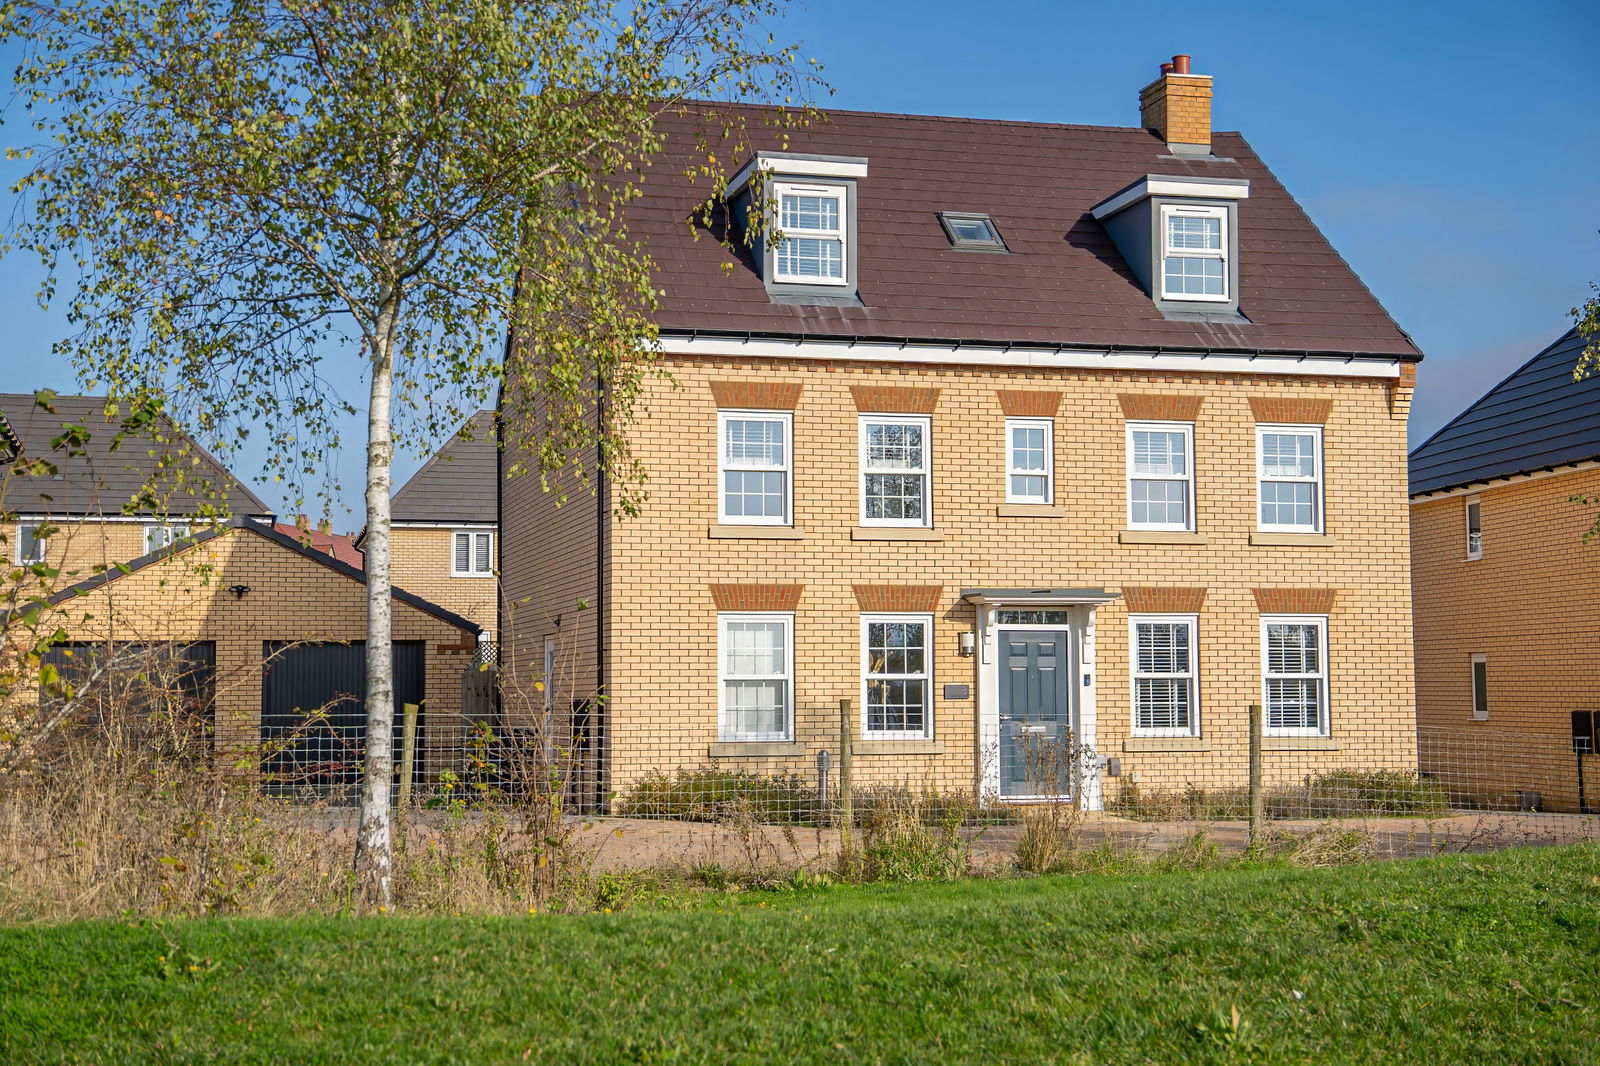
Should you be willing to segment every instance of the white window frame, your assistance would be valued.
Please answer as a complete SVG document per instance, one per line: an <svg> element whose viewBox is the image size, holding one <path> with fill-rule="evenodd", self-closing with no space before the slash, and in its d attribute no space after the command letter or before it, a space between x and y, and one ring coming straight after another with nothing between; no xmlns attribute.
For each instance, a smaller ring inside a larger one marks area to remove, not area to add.
<svg viewBox="0 0 1600 1066"><path fill-rule="evenodd" d="M1143 737L1198 737L1200 733L1200 703L1198 649L1198 614L1150 614L1142 613L1129 615L1129 668L1131 735ZM1182 624L1187 626L1189 666L1187 673L1140 673L1138 665L1138 628L1150 624ZM1142 679L1187 681L1189 689L1189 721L1187 727L1142 727L1139 722L1138 682Z"/></svg>
<svg viewBox="0 0 1600 1066"><path fill-rule="evenodd" d="M860 525L867 526L914 528L932 528L932 493L931 456L932 448L931 417L922 415L863 414L858 417L858 488ZM876 470L868 468L868 427L872 425L897 425L918 426L923 430L922 465L920 469L889 470ZM894 518L869 518L867 514L867 479L870 474L918 475L922 476L922 517L918 519Z"/></svg>
<svg viewBox="0 0 1600 1066"><path fill-rule="evenodd" d="M1174 301L1196 301L1226 303L1232 300L1228 253L1230 245L1229 220L1227 207L1168 203L1160 205L1159 216L1161 254L1157 265L1162 299ZM1199 294L1167 291L1165 265L1168 258L1214 259L1220 263L1223 288L1222 294ZM1170 237L1168 219L1175 216L1217 218L1220 223L1220 250L1172 248L1169 243Z"/></svg>
<svg viewBox="0 0 1600 1066"><path fill-rule="evenodd" d="M1487 674L1487 655L1480 653L1475 653L1470 656L1470 681L1472 697L1472 719L1476 721L1486 721L1489 717L1488 679ZM1483 669L1483 684L1480 690L1478 679L1480 665Z"/></svg>
<svg viewBox="0 0 1600 1066"><path fill-rule="evenodd" d="M36 531L47 523L36 521L17 522L14 553L16 563L21 566L27 566L45 562L48 550L48 537L38 537ZM33 543L34 551L31 557L25 557L23 553L24 537L24 530L29 531L28 537Z"/></svg>
<svg viewBox="0 0 1600 1066"><path fill-rule="evenodd" d="M778 243L772 249L773 281L781 283L792 283L812 285L849 286L852 272L850 259L851 251L848 239L848 187L841 185L820 185L789 182L773 182L772 187L772 213L774 229ZM790 238L829 240L837 241L840 249L841 276L837 278L822 276L787 274L782 272L779 253L782 240ZM838 202L838 228L834 230L820 229L782 229L782 201L785 195L830 197Z"/></svg>
<svg viewBox="0 0 1600 1066"><path fill-rule="evenodd" d="M794 738L795 714L794 612L735 612L719 612L717 616L717 694L718 712L717 725L719 742L727 743L791 742ZM728 710L726 698L726 681L768 680L780 677L785 683L784 728L781 732L735 733L728 728ZM727 668L729 645L726 626L730 622L765 623L781 623L784 627L784 660L786 668L785 673L770 675L734 675Z"/></svg>
<svg viewBox="0 0 1600 1066"><path fill-rule="evenodd" d="M1466 552L1465 559L1469 561L1481 559L1483 554L1482 509L1480 496L1469 496L1464 499L1464 519L1466 543Z"/></svg>
<svg viewBox="0 0 1600 1066"><path fill-rule="evenodd" d="M934 677L933 673L934 625L933 615L925 613L872 613L861 615L859 628L861 667L860 703L861 709L859 725L862 737L871 740L928 740L934 737ZM873 680L921 680L924 686L925 699L922 730L874 730L869 728L869 689ZM875 623L911 623L923 625L923 671L918 673L893 674L871 671L868 637L869 626Z"/></svg>
<svg viewBox="0 0 1600 1066"><path fill-rule="evenodd" d="M1054 497L1054 462L1053 419L1043 418L1006 418L1005 423L1006 447L1006 499L1008 503L1035 504L1052 504ZM1013 433L1017 429L1043 429L1044 467L1042 473L1045 483L1042 497L1019 495L1014 492L1012 480L1016 476L1038 477L1042 472L1036 470L1021 470L1016 467Z"/></svg>
<svg viewBox="0 0 1600 1066"><path fill-rule="evenodd" d="M1330 735L1331 713L1329 698L1328 617L1324 615L1261 615L1260 620L1260 697L1263 710L1263 735L1272 736L1324 737ZM1319 673L1291 674L1268 674L1269 660L1268 637L1269 625L1315 625L1318 635L1318 653L1322 669ZM1318 684L1318 723L1316 727L1272 727L1268 694L1268 682L1270 678L1297 680L1316 680Z"/></svg>
<svg viewBox="0 0 1600 1066"><path fill-rule="evenodd" d="M741 409L724 409L717 412L717 495L718 521L723 524L793 526L793 413L788 411ZM755 472L781 472L784 476L784 502L782 516L728 515L726 506L727 498L725 476L730 471ZM762 465L743 462L730 464L727 454L726 428L729 421L756 421L779 422L782 426L784 463L779 465Z"/></svg>
<svg viewBox="0 0 1600 1066"><path fill-rule="evenodd" d="M1126 516L1129 529L1192 532L1196 530L1194 423L1174 421L1128 421L1125 428ZM1187 458L1187 470L1185 475L1156 477L1136 474L1134 438L1136 432L1180 432L1184 435ZM1186 522L1181 524L1165 523L1135 522L1133 518L1134 504L1132 486L1135 481L1153 481L1184 482Z"/></svg>
<svg viewBox="0 0 1600 1066"><path fill-rule="evenodd" d="M1258 423L1256 427L1256 518L1258 531L1321 534L1324 530L1324 490L1323 427L1315 424L1292 424ZM1269 524L1262 521L1263 486L1266 482L1305 484L1312 485L1313 522L1310 526L1278 523ZM1268 434L1310 436L1313 440L1314 474L1310 477L1267 476L1265 466L1264 437Z"/></svg>
<svg viewBox="0 0 1600 1066"><path fill-rule="evenodd" d="M188 524L149 523L143 526L144 554L149 554L161 550L190 535L190 528Z"/></svg>
<svg viewBox="0 0 1600 1066"><path fill-rule="evenodd" d="M494 576L494 531L481 529L462 529L452 531L451 548L451 573L453 577L472 578L488 578ZM468 537L468 567L463 570L457 564L457 545L461 537ZM488 538L486 557L488 565L486 569L479 568L479 538Z"/></svg>

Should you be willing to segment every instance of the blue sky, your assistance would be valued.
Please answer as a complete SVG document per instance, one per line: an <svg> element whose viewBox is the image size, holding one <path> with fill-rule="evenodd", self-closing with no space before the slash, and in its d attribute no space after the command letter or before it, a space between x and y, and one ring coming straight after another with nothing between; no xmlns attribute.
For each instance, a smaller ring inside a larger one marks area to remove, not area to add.
<svg viewBox="0 0 1600 1066"><path fill-rule="evenodd" d="M1240 130L1426 354L1410 428L1415 444L1567 328L1567 313L1600 277L1600 138L1592 84L1600 5L1590 2L1459 3L1346 2L1335 5L1292 3L989 3L815 0L795 6L778 29L823 63L834 94L818 102L844 108L1109 125L1137 125L1137 91L1174 52L1193 54L1195 71L1215 75L1215 126ZM37 305L38 263L19 254L0 259L1 391L73 390L71 369L51 364L49 346L66 326L59 310ZM346 501L360 508L360 443L338 458ZM365 395L353 372L339 383L345 395ZM25 140L25 131L6 126L0 136L8 144ZM255 459L246 452L234 464L249 479ZM421 461L408 454L400 461L402 481ZM338 526L355 528L360 515L335 514ZM274 506L282 499L269 484L257 489ZM346 441L363 440L362 425L345 427ZM0 48L0 66L9 71L14 57Z"/></svg>

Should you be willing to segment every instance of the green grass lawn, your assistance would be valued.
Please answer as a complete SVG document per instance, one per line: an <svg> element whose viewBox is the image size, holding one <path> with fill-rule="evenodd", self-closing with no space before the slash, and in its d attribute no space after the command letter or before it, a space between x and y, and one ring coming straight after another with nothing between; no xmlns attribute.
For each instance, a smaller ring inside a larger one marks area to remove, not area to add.
<svg viewBox="0 0 1600 1066"><path fill-rule="evenodd" d="M500 919L222 920L160 924L81 924L0 930L0 1058L7 1062L431 1062L496 1063L1080 1062L1589 1063L1600 1061L1600 848L1578 845L1317 871L1268 868L745 893L697 910Z"/></svg>

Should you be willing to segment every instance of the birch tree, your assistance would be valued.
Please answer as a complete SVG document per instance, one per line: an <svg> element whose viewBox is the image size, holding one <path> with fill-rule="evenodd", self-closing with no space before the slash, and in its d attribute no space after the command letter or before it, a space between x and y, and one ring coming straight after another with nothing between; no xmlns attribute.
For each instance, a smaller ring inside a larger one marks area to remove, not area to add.
<svg viewBox="0 0 1600 1066"><path fill-rule="evenodd" d="M649 258L629 234L624 214L662 140L653 120L689 99L797 101L813 82L808 65L765 30L784 0L367 0L66 0L7 0L0 8L0 40L24 46L11 122L31 129L31 168L17 186L23 209L8 235L10 249L36 252L48 270L41 299L65 289L73 332L56 349L74 362L86 387L116 394L155 390L204 442L223 446L265 426L269 476L296 483L336 441L328 428L337 415L358 410L328 384L331 361L359 359L366 377L367 748L355 862L359 903L373 910L392 906L390 550L391 474L397 440L435 438L459 424L501 384L500 351L508 321L534 339L539 358L520 361L504 391L540 414L512 419L537 475L547 478L581 452L603 456L577 476L611 480L627 506L642 490L642 475L619 433L650 364L656 291ZM709 196L732 160L715 156L701 144ZM719 136L741 143L737 121L712 117ZM805 110L773 109L780 126Z"/></svg>

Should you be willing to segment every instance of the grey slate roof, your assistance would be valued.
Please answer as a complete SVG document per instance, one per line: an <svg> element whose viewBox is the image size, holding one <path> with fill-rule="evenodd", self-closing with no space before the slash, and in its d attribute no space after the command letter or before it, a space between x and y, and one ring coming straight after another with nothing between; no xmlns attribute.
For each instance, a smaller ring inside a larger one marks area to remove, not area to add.
<svg viewBox="0 0 1600 1066"><path fill-rule="evenodd" d="M192 537L149 553L119 567L114 567L68 587L49 597L48 602L55 606L159 561L186 551L235 529L246 530L284 548L295 552L363 585L368 581L363 570L313 548L265 523L237 515L225 525L210 527ZM482 627L468 619L393 585L392 598L475 635L482 631Z"/></svg>
<svg viewBox="0 0 1600 1066"><path fill-rule="evenodd" d="M1600 458L1600 377L1574 383L1571 374L1584 344L1573 329L1531 359L1410 453L1410 491L1413 495L1459 487Z"/></svg>
<svg viewBox="0 0 1600 1066"><path fill-rule="evenodd" d="M44 458L58 466L59 476L26 477L4 473L4 506L7 511L58 516L119 515L141 490L163 456L177 460L185 484L214 486L234 515L268 515L272 509L185 433L172 426L165 442L126 437L114 451L111 444L121 428L116 418L105 418L105 397L57 396L51 401L54 413L39 407L33 394L0 394L0 438L12 437L25 458ZM216 503L216 493L183 488L169 472L156 485L159 508L138 507L133 512L180 516L200 513ZM67 423L86 425L90 436L82 455L72 457L63 450L52 451L50 443Z"/></svg>
<svg viewBox="0 0 1600 1066"><path fill-rule="evenodd" d="M485 410L479 412L438 449L392 498L392 522L455 522L496 523L498 519L497 477L498 463L493 412Z"/></svg>
<svg viewBox="0 0 1600 1066"><path fill-rule="evenodd" d="M1211 160L1176 158L1150 130L827 110L823 122L784 135L763 125L766 110L728 105L693 105L747 118L753 148L868 159L869 175L858 182L859 307L775 303L745 256L735 259L718 241L686 224L710 192L708 182L687 177L700 133L731 171L743 162L722 139L722 121L706 121L699 109L661 119L668 146L646 173L642 198L629 207L630 230L645 239L663 294L656 320L663 331L1148 349L1358 353L1414 360L1421 354L1238 132L1216 132ZM1249 180L1250 196L1239 205L1240 323L1165 315L1157 309L1090 208L1147 175ZM936 215L942 211L988 212L1013 254L973 254L952 249Z"/></svg>

